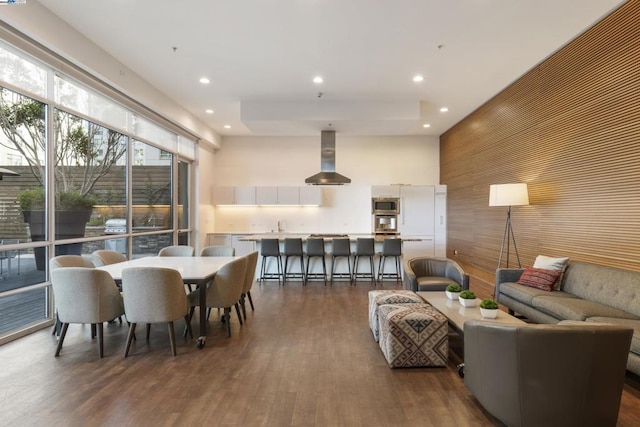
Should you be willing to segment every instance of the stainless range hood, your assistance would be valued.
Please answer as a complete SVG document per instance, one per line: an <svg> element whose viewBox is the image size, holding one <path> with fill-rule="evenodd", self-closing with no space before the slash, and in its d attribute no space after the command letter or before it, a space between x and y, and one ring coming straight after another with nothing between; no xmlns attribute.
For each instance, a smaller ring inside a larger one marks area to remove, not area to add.
<svg viewBox="0 0 640 427"><path fill-rule="evenodd" d="M351 183L351 179L335 172L335 131L322 131L321 134L321 172L320 172L305 179L305 183L312 185L342 185Z"/></svg>

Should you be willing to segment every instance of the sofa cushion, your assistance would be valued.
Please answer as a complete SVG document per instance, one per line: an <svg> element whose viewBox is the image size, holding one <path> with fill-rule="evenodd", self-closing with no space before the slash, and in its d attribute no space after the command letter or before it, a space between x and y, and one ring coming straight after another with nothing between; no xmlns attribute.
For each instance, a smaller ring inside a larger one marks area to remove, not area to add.
<svg viewBox="0 0 640 427"><path fill-rule="evenodd" d="M584 299L596 301L619 309L640 317L640 273L627 270L581 262L571 262L566 270L562 287L563 291L577 296ZM622 316L607 316L611 317L624 317Z"/></svg>
<svg viewBox="0 0 640 427"><path fill-rule="evenodd" d="M522 285L539 289L548 292L552 290L561 273L561 270L548 270L539 268L527 267L519 279L517 283Z"/></svg>
<svg viewBox="0 0 640 427"><path fill-rule="evenodd" d="M446 277L432 276L417 277L418 291L444 290L448 285L453 283L457 283L456 281ZM462 286L459 282L458 284Z"/></svg>
<svg viewBox="0 0 640 427"><path fill-rule="evenodd" d="M500 293L508 296L513 299L531 306L534 297L545 295L550 295L549 292L515 283L502 283L500 286ZM571 295L560 291L553 291L552 295L557 297L568 298L576 298Z"/></svg>
<svg viewBox="0 0 640 427"><path fill-rule="evenodd" d="M598 302L576 298L559 298L548 294L546 295L534 297L532 301L532 305L541 311L560 319L573 320L584 320L591 317L602 317L623 318L640 320L640 317L631 314L607 305Z"/></svg>
<svg viewBox="0 0 640 427"><path fill-rule="evenodd" d="M586 319L587 322L592 322L610 324L615 325L626 326L634 329L634 334L632 338L631 347L631 352L635 353L640 355L640 320L635 320L625 319L606 317L591 317Z"/></svg>

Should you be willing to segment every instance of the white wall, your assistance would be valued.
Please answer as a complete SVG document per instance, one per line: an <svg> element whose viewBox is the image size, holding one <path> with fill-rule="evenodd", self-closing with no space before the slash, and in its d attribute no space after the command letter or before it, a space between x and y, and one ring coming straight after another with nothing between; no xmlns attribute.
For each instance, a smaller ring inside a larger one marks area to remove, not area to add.
<svg viewBox="0 0 640 427"><path fill-rule="evenodd" d="M279 219L283 224L286 232L337 232L366 233L371 232L370 189L371 185L400 184L439 184L439 137L362 137L344 136L336 133L336 171L350 178L353 183L343 186L323 186L323 207L216 207L214 220L216 232L261 232L275 230ZM320 134L316 137L223 137L221 150L216 152L214 160L214 183L221 186L245 185L249 186L304 185L304 179L320 171Z"/></svg>

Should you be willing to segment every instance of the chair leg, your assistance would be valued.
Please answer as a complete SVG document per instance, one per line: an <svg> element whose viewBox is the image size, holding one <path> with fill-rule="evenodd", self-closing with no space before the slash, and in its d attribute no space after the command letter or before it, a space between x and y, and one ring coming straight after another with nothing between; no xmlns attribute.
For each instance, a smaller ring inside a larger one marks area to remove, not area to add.
<svg viewBox="0 0 640 427"><path fill-rule="evenodd" d="M99 358L103 357L104 350L103 331L103 323L101 322L96 324L97 328L98 346Z"/></svg>
<svg viewBox="0 0 640 427"><path fill-rule="evenodd" d="M240 325L243 325L243 319L240 311L239 304L237 301L234 305L237 316L239 320Z"/></svg>
<svg viewBox="0 0 640 427"><path fill-rule="evenodd" d="M62 328L59 339L57 347L55 354L55 357L59 356L60 351L61 351L64 339L66 335L69 324L67 323L62 323Z"/></svg>
<svg viewBox="0 0 640 427"><path fill-rule="evenodd" d="M244 320L248 319L247 318L246 309L246 303L245 298L246 300L246 295L244 292L241 296L240 300L240 304L243 314Z"/></svg>
<svg viewBox="0 0 640 427"><path fill-rule="evenodd" d="M254 306L250 292L249 290L247 293L248 300L249 300L252 311L255 311Z"/></svg>
<svg viewBox="0 0 640 427"><path fill-rule="evenodd" d="M96 324L92 324L90 325L91 329L91 338L94 339L96 338Z"/></svg>
<svg viewBox="0 0 640 427"><path fill-rule="evenodd" d="M177 354L176 349L175 334L174 325L173 321L169 321L171 322L168 322L168 329L169 335L172 354L174 356L178 355Z"/></svg>
<svg viewBox="0 0 640 427"><path fill-rule="evenodd" d="M224 312L223 317L225 320L227 331L228 338L229 337L231 337L230 317L230 307L226 307L228 308L224 308Z"/></svg>
<svg viewBox="0 0 640 427"><path fill-rule="evenodd" d="M149 322L146 326L146 336L147 342L150 338L150 335L151 325Z"/></svg>
<svg viewBox="0 0 640 427"><path fill-rule="evenodd" d="M375 273L374 263L373 256L371 256L369 257L370 261L371 282L372 286L375 286L375 277L374 273Z"/></svg>
<svg viewBox="0 0 640 427"><path fill-rule="evenodd" d="M134 334L135 336L136 323L130 323L129 328L125 350L124 355L125 359L128 356L131 344L133 340Z"/></svg>
<svg viewBox="0 0 640 427"><path fill-rule="evenodd" d="M191 321L191 316L188 314L184 317L186 325L185 336L188 331L188 333L190 338L193 339L194 337L191 326L190 319Z"/></svg>

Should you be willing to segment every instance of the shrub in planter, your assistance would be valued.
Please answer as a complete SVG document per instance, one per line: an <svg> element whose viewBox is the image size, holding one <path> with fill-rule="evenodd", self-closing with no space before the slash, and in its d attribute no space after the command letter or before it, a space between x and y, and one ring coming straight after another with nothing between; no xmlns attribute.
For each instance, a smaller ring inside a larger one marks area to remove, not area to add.
<svg viewBox="0 0 640 427"><path fill-rule="evenodd" d="M462 306L467 307L472 307L476 306L477 302L477 300L476 296L472 291L466 290L461 292L458 296L459 301Z"/></svg>
<svg viewBox="0 0 640 427"><path fill-rule="evenodd" d="M445 292L448 298L452 300L456 300L457 299L459 294L462 290L461 286L457 284L453 283L446 287Z"/></svg>
<svg viewBox="0 0 640 427"><path fill-rule="evenodd" d="M491 299L486 299L480 302L480 306L481 314L483 318L488 318L493 319L497 317L499 305L495 300Z"/></svg>

